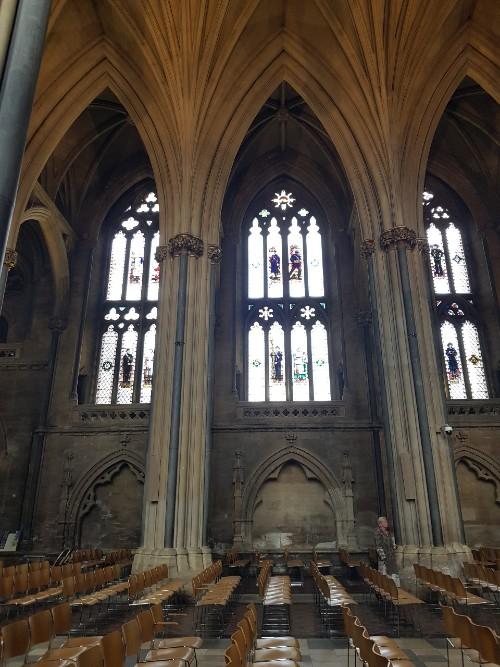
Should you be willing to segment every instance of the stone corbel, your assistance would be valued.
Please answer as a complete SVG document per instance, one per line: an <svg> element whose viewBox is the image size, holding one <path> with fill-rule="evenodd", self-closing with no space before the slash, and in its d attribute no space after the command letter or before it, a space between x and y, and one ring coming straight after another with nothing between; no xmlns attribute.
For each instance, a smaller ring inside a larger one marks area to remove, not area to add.
<svg viewBox="0 0 500 667"><path fill-rule="evenodd" d="M375 249L375 241L372 239L366 239L361 242L360 251L361 255L366 259L368 259L374 253Z"/></svg>
<svg viewBox="0 0 500 667"><path fill-rule="evenodd" d="M219 246L210 244L207 248L207 253L209 260L211 264L219 264L222 259L222 250Z"/></svg>

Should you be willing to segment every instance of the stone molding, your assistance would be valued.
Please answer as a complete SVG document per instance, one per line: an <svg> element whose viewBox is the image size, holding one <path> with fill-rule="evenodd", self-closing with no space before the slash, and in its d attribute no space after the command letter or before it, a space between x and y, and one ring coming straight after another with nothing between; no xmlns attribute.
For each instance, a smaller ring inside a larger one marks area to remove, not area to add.
<svg viewBox="0 0 500 667"><path fill-rule="evenodd" d="M496 496L495 500L497 504L500 504L500 467L496 461L486 453L481 451L470 445L462 445L454 450L455 468L462 461L477 477L481 481L489 482L494 484Z"/></svg>
<svg viewBox="0 0 500 667"><path fill-rule="evenodd" d="M384 231L380 236L380 246L382 250L386 251L400 244L404 244L408 249L413 250L417 245L417 239L415 231L405 226L399 226Z"/></svg>
<svg viewBox="0 0 500 667"><path fill-rule="evenodd" d="M375 249L375 243L374 239L366 239L362 241L360 248L361 255L367 259L374 253Z"/></svg>
<svg viewBox="0 0 500 667"><path fill-rule="evenodd" d="M16 266L18 258L18 254L15 250L10 248L6 248L4 260L4 264L9 272L12 269Z"/></svg>
<svg viewBox="0 0 500 667"><path fill-rule="evenodd" d="M194 256L194 257L198 258L202 256L204 251L204 244L202 240L188 233L180 233L169 240L167 246L169 254L173 257L184 255Z"/></svg>
<svg viewBox="0 0 500 667"><path fill-rule="evenodd" d="M312 402L306 405L302 404L271 405L259 406L254 404L250 404L243 406L238 406L238 417L243 418L271 419L278 418L299 418L310 417L314 418L321 417L346 417L345 405L319 404Z"/></svg>
<svg viewBox="0 0 500 667"><path fill-rule="evenodd" d="M221 262L223 253L221 248L216 245L208 245L207 250L207 254L211 264L218 264Z"/></svg>
<svg viewBox="0 0 500 667"><path fill-rule="evenodd" d="M93 406L78 406L74 413L76 421L87 424L93 424L99 427L103 427L107 424L114 424L122 422L129 422L137 424L148 424L150 413L150 405L145 406L139 404L135 405L123 406L115 405L101 406L97 405Z"/></svg>

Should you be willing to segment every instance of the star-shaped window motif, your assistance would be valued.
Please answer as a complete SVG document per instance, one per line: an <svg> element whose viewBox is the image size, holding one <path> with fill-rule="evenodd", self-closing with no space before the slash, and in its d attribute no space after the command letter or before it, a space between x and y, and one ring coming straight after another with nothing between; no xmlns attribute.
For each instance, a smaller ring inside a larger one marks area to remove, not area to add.
<svg viewBox="0 0 500 667"><path fill-rule="evenodd" d="M307 209L303 208L301 208L298 212L298 213L301 217L305 217L309 212Z"/></svg>
<svg viewBox="0 0 500 667"><path fill-rule="evenodd" d="M308 305L302 308L301 309L301 317L307 319L305 320L309 320L314 317L315 317L315 308L311 307Z"/></svg>
<svg viewBox="0 0 500 667"><path fill-rule="evenodd" d="M280 208L284 211L289 207L291 208L296 199L292 197L292 193L288 193L284 190L282 190L281 193L275 193L275 197L271 200L275 205L276 208Z"/></svg>
<svg viewBox="0 0 500 667"><path fill-rule="evenodd" d="M267 306L264 307L259 309L259 318L263 319L267 322L269 319L273 318L273 309Z"/></svg>
<svg viewBox="0 0 500 667"><path fill-rule="evenodd" d="M264 209L260 211L259 214L261 217L266 218L270 215L270 212L266 209Z"/></svg>

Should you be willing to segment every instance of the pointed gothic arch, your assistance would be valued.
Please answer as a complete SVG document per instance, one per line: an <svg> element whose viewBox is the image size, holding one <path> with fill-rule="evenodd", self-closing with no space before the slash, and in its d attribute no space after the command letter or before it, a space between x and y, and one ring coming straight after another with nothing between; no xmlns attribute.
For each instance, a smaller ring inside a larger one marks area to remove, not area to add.
<svg viewBox="0 0 500 667"><path fill-rule="evenodd" d="M139 483L144 484L145 468L143 458L134 452L126 450L116 450L99 461L82 474L74 486L68 501L65 524L67 528L67 534L65 538L65 544L73 546L79 541L82 521L96 503L96 491L99 486L109 484L124 466L128 467Z"/></svg>
<svg viewBox="0 0 500 667"><path fill-rule="evenodd" d="M300 466L307 478L319 481L325 490L325 501L331 508L335 517L337 540L339 546L352 546L354 541L353 497L347 493L338 479L327 465L313 454L305 449L294 446L287 446L275 452L259 464L250 476L243 487L241 507L241 518L235 517L235 523L241 528L241 538L244 545L252 546L252 528L254 512L258 495L265 482L269 479L277 478L282 468L289 463L294 463Z"/></svg>
<svg viewBox="0 0 500 667"><path fill-rule="evenodd" d="M492 483L495 485L496 503L500 504L500 466L498 462L486 453L475 448L469 445L465 445L454 450L455 468L462 462L476 475L479 480Z"/></svg>

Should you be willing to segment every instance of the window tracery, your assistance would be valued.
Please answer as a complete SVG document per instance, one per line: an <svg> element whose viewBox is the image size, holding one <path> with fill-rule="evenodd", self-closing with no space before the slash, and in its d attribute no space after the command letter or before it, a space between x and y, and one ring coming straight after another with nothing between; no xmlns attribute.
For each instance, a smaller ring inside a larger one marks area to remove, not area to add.
<svg viewBox="0 0 500 667"><path fill-rule="evenodd" d="M154 255L159 243L157 196L152 190L140 195L122 214L115 226L110 248L102 320L102 330L98 360L95 400L96 404L150 403L154 363L158 292L159 288L159 265Z"/></svg>
<svg viewBox="0 0 500 667"><path fill-rule="evenodd" d="M440 329L440 335L448 398L453 400L468 399L489 399L489 394L479 329L475 299L470 280L470 267L467 260L462 231L458 222L447 207L435 201L434 194L426 190L423 195L424 212L427 230L431 274Z"/></svg>
<svg viewBox="0 0 500 667"><path fill-rule="evenodd" d="M314 215L305 208L297 206L294 194L284 189L279 192L256 214L247 227L246 259L247 267L246 301L247 305L247 397L249 401L330 401L331 395L327 300L325 294L323 268L323 250L321 230Z"/></svg>

